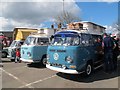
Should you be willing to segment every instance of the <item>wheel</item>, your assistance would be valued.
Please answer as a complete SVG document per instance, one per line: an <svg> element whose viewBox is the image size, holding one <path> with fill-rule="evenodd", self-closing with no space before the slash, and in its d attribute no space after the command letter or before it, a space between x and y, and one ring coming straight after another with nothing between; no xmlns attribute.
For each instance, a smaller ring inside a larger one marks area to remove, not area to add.
<svg viewBox="0 0 120 90"><path fill-rule="evenodd" d="M90 76L92 72L93 68L92 70L92 64L88 63L86 66L85 72L85 76Z"/></svg>
<svg viewBox="0 0 120 90"><path fill-rule="evenodd" d="M42 65L44 65L45 66L47 62L47 58L45 56L44 59L43 57L41 61Z"/></svg>
<svg viewBox="0 0 120 90"><path fill-rule="evenodd" d="M2 58L7 58L7 53L6 52L2 52Z"/></svg>

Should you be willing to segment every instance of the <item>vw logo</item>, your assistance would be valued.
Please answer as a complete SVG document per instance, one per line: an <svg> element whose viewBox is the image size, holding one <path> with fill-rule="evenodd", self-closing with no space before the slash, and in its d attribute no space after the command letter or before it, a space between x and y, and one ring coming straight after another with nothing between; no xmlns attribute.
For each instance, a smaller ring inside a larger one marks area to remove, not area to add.
<svg viewBox="0 0 120 90"><path fill-rule="evenodd" d="M58 53L54 53L53 57L54 57L55 60L58 60L59 56Z"/></svg>

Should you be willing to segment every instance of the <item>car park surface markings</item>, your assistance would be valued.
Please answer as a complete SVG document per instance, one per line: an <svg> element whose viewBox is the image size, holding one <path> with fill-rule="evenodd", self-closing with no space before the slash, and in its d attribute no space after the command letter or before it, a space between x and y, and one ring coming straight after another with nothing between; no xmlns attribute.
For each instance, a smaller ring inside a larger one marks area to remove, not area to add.
<svg viewBox="0 0 120 90"><path fill-rule="evenodd" d="M28 84L24 82L19 79L19 78L8 72L3 69L1 70L4 72L15 79L16 80L20 82L24 85L25 84L26 85ZM30 85L28 87L29 88L35 88Z"/></svg>
<svg viewBox="0 0 120 90"><path fill-rule="evenodd" d="M23 88L27 86L31 86L33 84L41 82L52 78L58 76L56 74L51 76L50 76L43 79L37 80L39 81L32 82L28 84L24 85L18 88Z"/></svg>
<svg viewBox="0 0 120 90"><path fill-rule="evenodd" d="M28 66L23 66L21 67L11 68L10 70L15 70L25 68ZM8 70L10 69L6 69Z"/></svg>

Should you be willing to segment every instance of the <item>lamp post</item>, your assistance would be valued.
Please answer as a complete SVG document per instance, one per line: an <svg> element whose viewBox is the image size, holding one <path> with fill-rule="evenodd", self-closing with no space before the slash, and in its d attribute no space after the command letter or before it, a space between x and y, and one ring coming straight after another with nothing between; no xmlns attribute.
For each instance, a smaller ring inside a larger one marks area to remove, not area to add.
<svg viewBox="0 0 120 90"><path fill-rule="evenodd" d="M63 15L65 13L64 8L64 0L63 1Z"/></svg>

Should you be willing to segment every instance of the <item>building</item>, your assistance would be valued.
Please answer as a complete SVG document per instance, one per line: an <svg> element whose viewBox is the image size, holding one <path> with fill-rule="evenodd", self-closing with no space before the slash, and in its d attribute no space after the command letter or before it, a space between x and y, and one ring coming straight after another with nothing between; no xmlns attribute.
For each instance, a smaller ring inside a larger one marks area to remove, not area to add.
<svg viewBox="0 0 120 90"><path fill-rule="evenodd" d="M74 22L67 25L67 29L76 29L84 31L87 31L93 34L97 34L95 33L99 34L104 33L106 28L102 26L92 22L87 21L84 21L80 22Z"/></svg>
<svg viewBox="0 0 120 90"><path fill-rule="evenodd" d="M38 33L44 33L48 35L49 36L54 35L55 31L55 29L49 28L42 28L38 30Z"/></svg>

